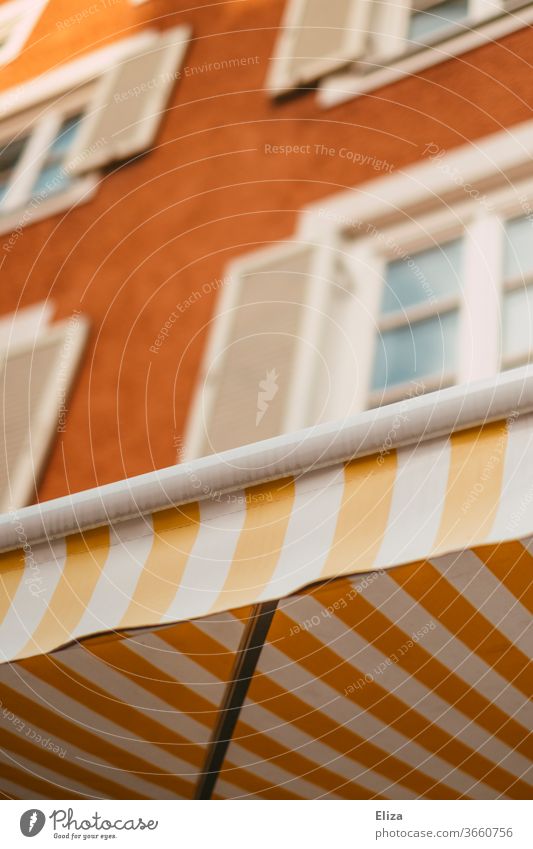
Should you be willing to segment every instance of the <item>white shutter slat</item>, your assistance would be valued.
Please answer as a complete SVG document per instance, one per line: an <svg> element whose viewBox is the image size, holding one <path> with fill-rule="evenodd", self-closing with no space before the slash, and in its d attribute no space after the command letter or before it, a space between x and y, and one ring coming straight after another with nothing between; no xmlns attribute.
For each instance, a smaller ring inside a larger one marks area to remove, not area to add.
<svg viewBox="0 0 533 849"><path fill-rule="evenodd" d="M167 31L161 35L154 32L153 39L142 46L143 50L124 60L102 76L66 165L67 173L80 174L103 166L111 162L128 158L149 149L153 142L164 114L166 104L178 76L178 69L182 62L190 35L188 27L181 26Z"/></svg>
<svg viewBox="0 0 533 849"><path fill-rule="evenodd" d="M50 444L57 427L60 410L64 403L80 357L87 332L85 320L78 318L76 322L66 321L42 332L29 344L12 346L4 353L0 371L1 448L0 453L0 508L2 512L26 505L33 495L42 470Z"/></svg>
<svg viewBox="0 0 533 849"><path fill-rule="evenodd" d="M367 46L372 0L289 0L276 47L267 85L275 94L280 94L300 85L313 82L322 76L342 68L347 63L362 57Z"/></svg>
<svg viewBox="0 0 533 849"><path fill-rule="evenodd" d="M307 423L305 407L308 400L312 370L307 368L306 359L313 356L315 339L319 335L320 301L329 284L323 275L323 247L292 243L261 251L239 260L234 265L215 320L204 370L189 426L186 454L188 458L201 456L266 439ZM302 406L295 410L296 399L302 399Z"/></svg>

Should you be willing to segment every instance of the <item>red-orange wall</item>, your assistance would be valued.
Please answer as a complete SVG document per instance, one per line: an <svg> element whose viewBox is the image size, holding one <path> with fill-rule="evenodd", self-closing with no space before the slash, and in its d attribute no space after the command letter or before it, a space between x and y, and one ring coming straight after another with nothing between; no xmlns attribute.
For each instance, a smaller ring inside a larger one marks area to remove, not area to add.
<svg viewBox="0 0 533 849"><path fill-rule="evenodd" d="M50 297L60 318L79 308L92 322L91 340L69 406L67 432L59 434L38 495L42 500L172 464L190 405L206 331L215 305L216 288L183 313L158 355L149 350L171 311L204 284L223 276L226 260L255 246L291 236L300 207L314 200L377 176L375 171L332 156L266 154L264 144L321 144L338 149L345 145L385 161L397 170L419 159L427 142L448 149L531 117L533 73L529 64L533 35L527 30L361 98L326 111L319 109L312 91L276 104L262 91L284 0L245 0L240 2L188 4L180 0L150 0L137 8L125 0L106 0L80 23L65 28L62 21L95 4L90 0L51 0L22 57L2 71L0 87L4 90L57 64L148 25L165 27L185 21L193 25L193 39L184 63L191 68L229 58L258 57L257 61L242 67L184 75L177 85L155 151L104 176L95 199L65 216L60 215L27 227L1 270L0 313Z"/></svg>

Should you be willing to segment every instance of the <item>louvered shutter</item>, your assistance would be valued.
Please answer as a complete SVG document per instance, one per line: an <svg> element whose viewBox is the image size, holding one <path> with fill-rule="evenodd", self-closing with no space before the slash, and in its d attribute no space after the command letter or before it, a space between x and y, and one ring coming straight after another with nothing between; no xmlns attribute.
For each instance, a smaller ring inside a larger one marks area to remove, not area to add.
<svg viewBox="0 0 533 849"><path fill-rule="evenodd" d="M327 73L337 70L347 63L362 57L367 44L372 0L288 0L279 38L275 48L271 70L266 85L274 94L283 92L300 85L312 82Z"/></svg>
<svg viewBox="0 0 533 849"><path fill-rule="evenodd" d="M329 287L325 266L330 262L327 248L298 244L290 244L269 249L244 258L235 264L216 319L188 435L188 457L205 455L269 438L312 423L305 417L314 366L313 358L314 344L319 337L323 315L321 305Z"/></svg>
<svg viewBox="0 0 533 849"><path fill-rule="evenodd" d="M70 155L69 161L65 166L68 173L77 174L93 170L114 161L128 158L144 151L151 147L164 114L166 104L179 75L179 69L185 53L190 33L188 28L181 26L167 31L162 35L155 33L151 42L143 42L142 51L124 60L102 76Z"/></svg>
<svg viewBox="0 0 533 849"><path fill-rule="evenodd" d="M1 355L0 372L0 428L1 432L0 453L0 512L23 506L31 500L43 468L49 446L58 426L58 422L83 346L87 329L85 322L79 317L54 326L43 332L29 344L18 346L13 345Z"/></svg>

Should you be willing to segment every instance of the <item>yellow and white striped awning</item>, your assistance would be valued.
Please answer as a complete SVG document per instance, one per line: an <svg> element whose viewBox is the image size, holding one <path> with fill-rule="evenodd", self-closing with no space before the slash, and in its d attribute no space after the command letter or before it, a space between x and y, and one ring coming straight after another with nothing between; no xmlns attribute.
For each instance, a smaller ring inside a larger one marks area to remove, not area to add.
<svg viewBox="0 0 533 849"><path fill-rule="evenodd" d="M248 626L259 604L281 599L271 618L229 746L222 753L213 792L214 798L530 798L532 793L531 630L533 543L533 415L510 410L508 418L396 448L386 442L373 454L131 518L35 544L21 537L22 548L1 554L0 643L0 734L2 741L2 792L13 797L191 798L198 793L243 652Z"/></svg>

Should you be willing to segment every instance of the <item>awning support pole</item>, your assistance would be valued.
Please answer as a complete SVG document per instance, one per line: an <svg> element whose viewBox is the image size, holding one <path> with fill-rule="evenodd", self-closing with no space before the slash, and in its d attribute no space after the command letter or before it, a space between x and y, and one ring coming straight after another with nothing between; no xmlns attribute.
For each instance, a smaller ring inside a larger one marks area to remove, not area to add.
<svg viewBox="0 0 533 849"><path fill-rule="evenodd" d="M199 780L196 792L196 799L210 799L212 794L245 699L277 606L277 601L270 601L254 606L245 630L237 653L231 681L229 682L209 747L204 767Z"/></svg>

